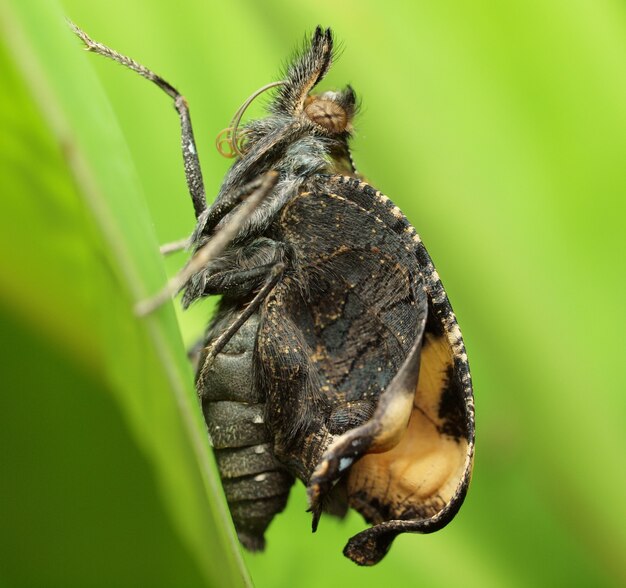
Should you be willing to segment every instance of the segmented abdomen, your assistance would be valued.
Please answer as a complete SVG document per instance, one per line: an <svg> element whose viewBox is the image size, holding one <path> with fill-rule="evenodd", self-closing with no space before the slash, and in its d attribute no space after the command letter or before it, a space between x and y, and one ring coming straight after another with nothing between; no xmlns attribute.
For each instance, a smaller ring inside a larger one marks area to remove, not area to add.
<svg viewBox="0 0 626 588"><path fill-rule="evenodd" d="M274 516L284 510L293 478L275 458L270 434L265 424L265 399L253 376L253 356L259 321L258 315L253 315L239 330L210 364L206 364L206 347L200 358L196 384L201 399L204 414L233 521L241 542L248 550L262 550L265 544L264 533ZM208 335L206 345L225 328L233 313L221 313Z"/></svg>

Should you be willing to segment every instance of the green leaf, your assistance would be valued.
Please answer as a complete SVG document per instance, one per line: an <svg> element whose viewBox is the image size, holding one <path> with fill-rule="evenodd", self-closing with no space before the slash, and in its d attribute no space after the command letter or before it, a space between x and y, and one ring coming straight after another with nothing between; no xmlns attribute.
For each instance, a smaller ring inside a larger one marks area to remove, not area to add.
<svg viewBox="0 0 626 588"><path fill-rule="evenodd" d="M0 109L3 131L0 141L3 208L0 217L0 306L4 367L2 443L10 458L3 468L0 518L3 522L1 580L11 585L111 586L116 585L238 586L249 583L224 505L172 304L141 321L132 314L132 304L158 289L166 279L154 232L127 150L111 110L79 42L71 35L58 4L44 1L22 3L17 1L0 4L3 34L0 49Z"/></svg>

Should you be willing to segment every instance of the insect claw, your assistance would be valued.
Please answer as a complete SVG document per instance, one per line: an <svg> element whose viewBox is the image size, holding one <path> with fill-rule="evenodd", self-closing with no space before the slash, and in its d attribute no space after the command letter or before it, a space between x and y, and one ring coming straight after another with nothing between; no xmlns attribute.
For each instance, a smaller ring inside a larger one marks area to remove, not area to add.
<svg viewBox="0 0 626 588"><path fill-rule="evenodd" d="M314 509L309 509L312 514L313 514L312 519L312 531L314 534L317 530L320 518L321 518L322 511L321 507L319 507Z"/></svg>
<svg viewBox="0 0 626 588"><path fill-rule="evenodd" d="M319 485L315 484L310 484L307 488L307 492L309 504L310 505L306 512L312 513L312 532L316 533L323 509L321 499L321 494Z"/></svg>

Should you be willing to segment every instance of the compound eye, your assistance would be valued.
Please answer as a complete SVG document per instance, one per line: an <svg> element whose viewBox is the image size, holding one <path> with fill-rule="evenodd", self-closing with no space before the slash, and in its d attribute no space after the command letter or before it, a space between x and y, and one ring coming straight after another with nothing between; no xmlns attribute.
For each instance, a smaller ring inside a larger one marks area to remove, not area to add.
<svg viewBox="0 0 626 588"><path fill-rule="evenodd" d="M332 133L336 134L344 132L348 124L348 117L344 108L335 101L323 99L313 99L305 106L304 113L310 120Z"/></svg>

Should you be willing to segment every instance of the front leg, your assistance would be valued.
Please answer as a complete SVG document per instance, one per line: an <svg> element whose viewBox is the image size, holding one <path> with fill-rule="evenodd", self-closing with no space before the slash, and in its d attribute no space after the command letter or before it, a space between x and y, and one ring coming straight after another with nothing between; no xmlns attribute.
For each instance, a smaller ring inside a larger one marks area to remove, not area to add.
<svg viewBox="0 0 626 588"><path fill-rule="evenodd" d="M125 66L151 81L167 94L174 102L174 106L179 116L181 128L181 143L185 174L186 180L197 218L206 208L205 188L193 132L188 103L182 95L168 82L144 66L132 59L90 38L87 34L71 22L70 26L74 32L83 42L87 50L111 59Z"/></svg>
<svg viewBox="0 0 626 588"><path fill-rule="evenodd" d="M237 332L257 310L279 281L287 265L288 255L285 243L262 237L240 248L228 251L202 271L196 275L188 285L182 302L185 308L196 299L211 295L222 295L225 300L234 300L239 313L217 336L213 337L207 349L201 370L198 375L199 386L203 384L204 378L214 359Z"/></svg>
<svg viewBox="0 0 626 588"><path fill-rule="evenodd" d="M271 269L267 277L263 286L229 326L217 337L211 341L201 370L198 375L197 382L198 389L202 388L206 375L212 364L213 360L230 340L244 324L258 309L277 283L284 272L285 266L285 262L277 262Z"/></svg>

